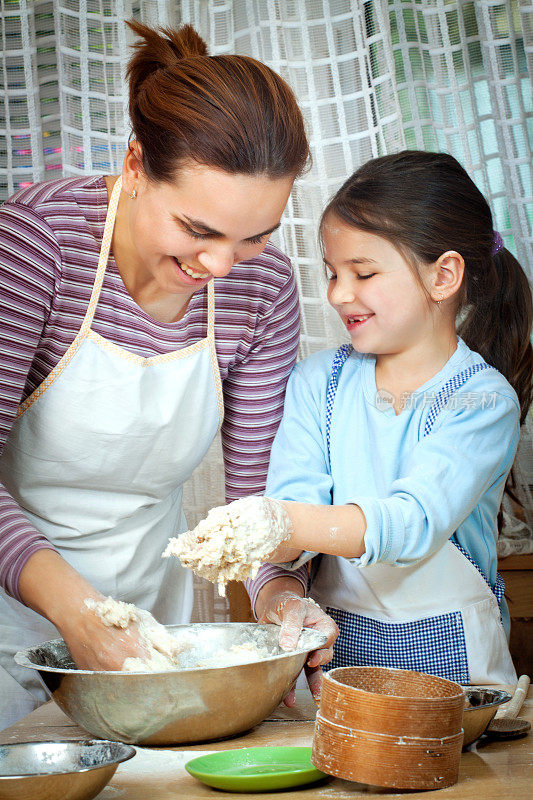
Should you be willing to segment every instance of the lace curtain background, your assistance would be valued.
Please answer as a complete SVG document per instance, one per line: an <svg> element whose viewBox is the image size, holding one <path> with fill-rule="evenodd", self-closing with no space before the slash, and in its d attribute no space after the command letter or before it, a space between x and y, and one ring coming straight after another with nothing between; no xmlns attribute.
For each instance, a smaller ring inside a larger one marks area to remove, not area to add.
<svg viewBox="0 0 533 800"><path fill-rule="evenodd" d="M316 225L322 206L345 178L366 159L405 148L450 151L466 168L491 203L497 228L533 280L532 96L533 42L533 2L526 0L289 0L0 0L0 201L28 183L67 176L120 171L129 131L124 69L132 36L124 21L133 17L154 25L175 26L190 21L207 41L211 54L234 52L259 58L281 74L294 89L307 120L313 155L313 169L296 184L275 242L293 259L302 305L301 357L344 340L346 336L327 305L316 237ZM506 505L506 530L500 541L500 553L533 552L533 510L529 486L533 485L533 419L531 415L522 435L519 452L520 494L525 513ZM195 523L212 506L224 501L220 442L215 442L206 460L188 483L186 497L189 522ZM220 620L226 613L225 601L216 597L210 584L197 583L195 618Z"/></svg>

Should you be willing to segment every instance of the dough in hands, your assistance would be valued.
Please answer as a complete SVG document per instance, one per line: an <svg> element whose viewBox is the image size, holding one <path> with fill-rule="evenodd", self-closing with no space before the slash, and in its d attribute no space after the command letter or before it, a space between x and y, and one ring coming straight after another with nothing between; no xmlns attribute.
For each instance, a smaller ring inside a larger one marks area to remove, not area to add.
<svg viewBox="0 0 533 800"><path fill-rule="evenodd" d="M110 596L104 600L98 601L88 597L85 601L85 605L97 614L105 625L127 630L132 623L137 625L140 640L147 653L145 657L130 657L125 659L120 671L129 672L158 672L192 667L207 668L233 666L261 660L274 654L269 648L258 646L250 642L232 645L228 650L217 650L192 664L190 657L185 665L180 664L180 656L194 644L194 630L179 641L167 631L164 626L157 622L150 613L131 604L115 600Z"/></svg>
<svg viewBox="0 0 533 800"><path fill-rule="evenodd" d="M265 558L290 536L292 528L289 516L281 503L268 497L250 496L210 510L206 518L193 529L171 539L162 557L177 556L183 565L191 569L201 577L218 584L220 595L225 594L225 584L231 580L242 581L248 578L254 578Z"/></svg>
<svg viewBox="0 0 533 800"><path fill-rule="evenodd" d="M136 623L140 641L146 652L146 657L130 657L126 658L120 670L130 672L151 672L175 669L179 666L178 657L188 645L178 641L147 611L139 608L132 604L114 600L111 596L104 600L100 601L89 598L85 600L85 604L89 609L93 610L106 626L121 628L127 630L131 623Z"/></svg>

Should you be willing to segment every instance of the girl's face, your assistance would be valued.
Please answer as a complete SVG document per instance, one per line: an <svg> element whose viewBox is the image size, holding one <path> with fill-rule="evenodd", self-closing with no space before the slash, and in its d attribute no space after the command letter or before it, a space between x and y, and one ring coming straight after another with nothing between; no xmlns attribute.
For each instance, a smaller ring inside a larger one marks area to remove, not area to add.
<svg viewBox="0 0 533 800"><path fill-rule="evenodd" d="M326 218L323 230L325 261L329 280L328 289L328 300L338 313L350 334L353 347L358 352L380 355L404 352L421 344L429 334L428 324L433 315L427 296L404 259L391 243L377 235L351 227L332 214Z"/></svg>
<svg viewBox="0 0 533 800"><path fill-rule="evenodd" d="M180 168L175 183L149 182L142 173L129 174L123 171L123 186L127 194L136 189L136 198L124 197L121 228L123 252L127 252L131 270L139 284L154 281L163 292L190 296L213 278L227 275L235 263L253 258L262 252L270 235L278 226L293 183L292 177L271 179L263 175L246 175L232 174L204 165L192 165Z"/></svg>

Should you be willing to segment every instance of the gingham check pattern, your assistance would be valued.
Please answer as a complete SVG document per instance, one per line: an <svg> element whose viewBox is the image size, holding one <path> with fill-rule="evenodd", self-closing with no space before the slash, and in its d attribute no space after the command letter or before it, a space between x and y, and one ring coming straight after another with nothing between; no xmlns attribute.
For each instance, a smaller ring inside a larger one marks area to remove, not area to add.
<svg viewBox="0 0 533 800"><path fill-rule="evenodd" d="M338 609L328 607L327 612L339 626L340 634L335 644L333 660L323 668L329 670L339 666L353 665L362 666L383 666L420 671L463 683L469 683L469 674L463 623L461 613L455 612L411 622L395 623L386 623Z"/></svg>
<svg viewBox="0 0 533 800"><path fill-rule="evenodd" d="M424 431L424 437L430 433L438 415L445 406L452 394L458 389L474 374L483 370L488 369L494 370L494 368L488 364L483 362L474 364L451 378L442 388L438 393L431 407L426 420Z"/></svg>
<svg viewBox="0 0 533 800"><path fill-rule="evenodd" d="M328 463L330 456L330 434L331 420L338 384L338 376L345 362L349 357L353 349L352 344L343 344L336 351L332 365L331 375L329 380L326 401L326 427L327 449Z"/></svg>

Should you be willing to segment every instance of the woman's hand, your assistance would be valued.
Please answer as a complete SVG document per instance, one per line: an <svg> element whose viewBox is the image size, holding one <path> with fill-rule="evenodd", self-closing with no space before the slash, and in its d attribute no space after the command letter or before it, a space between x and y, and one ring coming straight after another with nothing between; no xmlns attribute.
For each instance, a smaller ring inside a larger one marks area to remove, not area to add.
<svg viewBox="0 0 533 800"><path fill-rule="evenodd" d="M272 622L281 626L279 641L280 646L285 650L292 650L297 646L298 640L303 627L311 628L327 634L327 641L322 648L311 652L304 668L311 693L316 702L320 698L322 679L321 665L329 662L333 656L333 645L339 633L336 623L311 599L302 597L297 591L284 589L277 592L270 592L268 597L264 597L259 622ZM295 704L294 687L289 693L284 699L284 703L290 707ZM268 582L259 593L257 606L260 602L260 594L269 586ZM293 578L291 582L296 583ZM270 582L274 583L276 579Z"/></svg>
<svg viewBox="0 0 533 800"><path fill-rule="evenodd" d="M81 606L73 610L68 619L59 629L76 665L80 669L103 671L120 671L127 658L142 658L147 656L147 652L140 642L137 625L133 622L129 623L126 629L105 625L93 609L88 609L83 601ZM104 600L104 596L100 595L93 599Z"/></svg>
<svg viewBox="0 0 533 800"><path fill-rule="evenodd" d="M106 626L93 610L85 605L85 599L104 600L104 596L96 590L55 551L50 549L42 549L34 553L23 567L19 580L19 590L21 598L26 605L49 620L56 626L67 645L75 663L80 669L99 670L120 670L127 657L145 657L145 651L139 642L136 626L132 624L127 630Z"/></svg>

